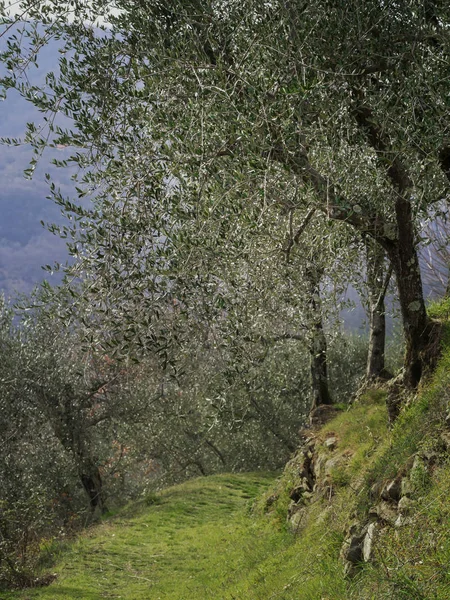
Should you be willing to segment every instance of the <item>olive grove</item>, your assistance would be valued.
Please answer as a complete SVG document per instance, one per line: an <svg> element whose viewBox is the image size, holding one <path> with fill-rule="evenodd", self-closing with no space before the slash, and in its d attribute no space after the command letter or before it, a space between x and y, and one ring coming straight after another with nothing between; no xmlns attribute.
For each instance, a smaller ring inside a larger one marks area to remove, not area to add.
<svg viewBox="0 0 450 600"><path fill-rule="evenodd" d="M72 237L72 252L77 261L67 270L71 277L82 274L85 284L81 297L91 303L93 313L107 319L115 341L155 348L167 358L175 335L182 335L183 326L167 315L168 305L175 300L185 313L194 312L198 293L212 304L230 288L241 263L265 260L260 246L280 252L286 239L309 246L297 229L311 207L359 235L368 235L385 251L395 274L406 342L405 384L413 388L420 380L430 335L417 254L420 223L432 206L446 198L449 180L448 125L446 119L448 52L448 7L443 1L403 1L394 5L378 2L305 2L301 1L249 2L217 1L119 2L105 3L23 2L22 35L11 35L2 58L10 74L2 80L5 91L13 87L40 109L46 118L39 127L29 124L26 140L35 146L37 160L49 143L74 147L69 163L80 165L79 195L91 197L90 208L51 192L72 220L63 233ZM33 85L29 76L41 48L53 36L61 39L63 47L59 73L49 73L44 85ZM57 124L60 113L72 120L73 128ZM100 28L90 25L100 19L109 24Z"/></svg>
<svg viewBox="0 0 450 600"><path fill-rule="evenodd" d="M48 174L49 195L61 208L66 222L47 228L67 240L71 262L53 267L64 272L61 286L47 287L23 302L30 314L17 325L7 307L2 305L1 394L7 420L0 425L11 449L1 457L0 476L6 480L8 468L20 469L24 459L23 420L29 421L30 443L39 448L34 465L41 469L44 452L40 436L46 437L61 471L68 464L69 487L78 493L75 511L85 502L89 514L106 510L110 499L142 493L149 482L231 469L278 468L294 449L311 407L349 401L364 375L367 379L390 377L385 361L386 293L392 289L399 306L405 346L403 385L414 390L432 363L437 329L427 314L419 256L420 245L440 236L433 222L445 222L450 181L449 81L450 7L442 0L401 0L394 2L347 0L124 0L92 2L81 0L22 0L13 7L0 2L0 94L19 94L42 113L38 122L26 124L24 139L3 139L3 143L32 145L35 154L25 174L31 178L38 161L45 164L48 148L66 148L66 158L52 161L60 168L75 167L74 197L65 197ZM368 304L370 339L365 347L341 331L340 314L348 285L362 289ZM19 568L13 550L14 536L1 531L4 516L18 485L0 496L0 549L12 573ZM59 68L40 80L35 76L41 50L56 39L59 50ZM43 485L41 492L51 501L56 489Z"/></svg>

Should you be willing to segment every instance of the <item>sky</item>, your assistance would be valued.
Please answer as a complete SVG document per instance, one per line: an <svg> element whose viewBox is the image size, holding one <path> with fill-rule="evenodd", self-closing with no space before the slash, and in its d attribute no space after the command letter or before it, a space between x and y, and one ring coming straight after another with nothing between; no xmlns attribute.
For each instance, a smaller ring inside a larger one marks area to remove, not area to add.
<svg viewBox="0 0 450 600"><path fill-rule="evenodd" d="M12 147L0 144L0 292L11 298L20 293L28 293L44 278L55 280L41 269L42 265L64 262L68 257L65 242L49 232L41 225L40 221L62 223L63 221L59 208L47 197L49 193L48 184L45 179L45 173L50 172L63 191L68 194L74 190L74 185L70 180L70 173L50 165L51 153L47 152L38 166L32 180L25 179L23 172L27 167L33 151L27 146ZM14 90L6 99L0 102L0 137L23 137L27 122L42 122L42 116L32 105L21 98ZM54 47L48 49L40 58L40 67L34 74L38 80L49 70L56 70L58 57Z"/></svg>
<svg viewBox="0 0 450 600"><path fill-rule="evenodd" d="M24 178L23 171L28 167L32 152L28 146L10 147L0 144L0 292L9 298L15 298L17 294L28 293L45 278L56 284L60 279L59 274L51 275L42 269L43 265L65 262L68 258L65 241L47 231L40 222L62 224L64 220L58 207L48 198L49 192L48 184L45 179L45 173L49 172L56 185L61 188L65 196L75 196L75 185L70 178L71 173L69 169L58 169L51 165L52 152L46 151L31 181ZM27 122L40 123L43 115L13 91L4 101L0 100L0 137L23 137ZM50 71L57 73L59 56L57 41L51 41L47 47L42 48L39 54L39 67L32 70L31 76L33 83L43 82L46 74ZM16 1L8 0L9 12L13 15L20 11ZM57 158L62 159L70 155L70 150L58 151ZM0 51L4 49L6 40L0 37ZM0 78L6 74L4 66L0 64ZM112 14L118 14L111 1L110 8Z"/></svg>

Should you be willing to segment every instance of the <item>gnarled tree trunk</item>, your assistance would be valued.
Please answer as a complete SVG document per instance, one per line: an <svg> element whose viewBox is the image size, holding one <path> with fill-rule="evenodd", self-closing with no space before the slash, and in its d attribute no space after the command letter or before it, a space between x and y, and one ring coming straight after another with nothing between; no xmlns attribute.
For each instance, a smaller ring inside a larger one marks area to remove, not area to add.
<svg viewBox="0 0 450 600"><path fill-rule="evenodd" d="M323 326L321 301L320 294L320 282L323 271L312 266L306 270L305 276L309 289L309 309L310 331L310 341L309 345L312 392L313 399L312 408L313 409L321 405L329 405L333 403L328 384L327 349L327 344Z"/></svg>
<svg viewBox="0 0 450 600"><path fill-rule="evenodd" d="M90 506L93 513L97 509L102 513L106 512L106 508L101 475L98 466L90 460L81 461L79 469L79 475L84 489L88 497Z"/></svg>
<svg viewBox="0 0 450 600"><path fill-rule="evenodd" d="M385 252L381 246L368 238L366 241L367 255L367 284L369 295L369 344L366 371L366 378L370 380L382 378L386 378L389 376L385 368L386 317L385 308L385 297L388 285L391 275L391 266L385 274Z"/></svg>
<svg viewBox="0 0 450 600"><path fill-rule="evenodd" d="M430 326L424 301L422 281L416 245L411 206L410 202L399 198L396 203L396 213L397 237L394 244L388 240L381 240L389 256L395 273L401 310L406 349L405 358L405 373L404 382L407 387L414 388L419 384L424 368L425 352L430 340Z"/></svg>
<svg viewBox="0 0 450 600"><path fill-rule="evenodd" d="M395 223L379 223L379 227L373 229L372 236L387 252L396 276L399 300L401 309L406 346L404 384L410 388L415 388L419 382L423 371L424 352L429 342L429 324L424 301L422 282L417 251L417 240L411 202L413 190L413 183L410 178L406 167L394 151L379 125L372 109L362 101L355 108L353 113L356 121L366 137L367 142L376 152L380 165L386 169L386 175L392 185L395 196Z"/></svg>

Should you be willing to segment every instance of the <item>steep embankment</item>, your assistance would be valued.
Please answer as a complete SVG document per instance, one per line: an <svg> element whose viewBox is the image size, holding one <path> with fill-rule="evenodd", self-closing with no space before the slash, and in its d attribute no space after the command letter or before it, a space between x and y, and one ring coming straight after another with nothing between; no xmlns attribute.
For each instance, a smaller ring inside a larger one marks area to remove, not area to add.
<svg viewBox="0 0 450 600"><path fill-rule="evenodd" d="M387 427L386 389L370 389L349 408L320 410L312 427L304 431L302 445L276 482L272 476L259 474L223 475L195 480L170 489L124 511L81 536L79 540L59 552L54 565L46 568L58 574L56 580L48 587L5 595L7 599L85 599L120 598L128 600L182 599L187 600L376 600L448 600L450 596L450 345L447 340L441 361L433 378L406 407L392 430Z"/></svg>
<svg viewBox="0 0 450 600"><path fill-rule="evenodd" d="M348 410L340 412L327 409L315 416L317 421L327 421L304 431L303 445L288 465L275 487L266 498L262 509L269 518L271 514L281 522L287 513L288 525L297 537L295 548L300 562L292 582L293 592L283 592L272 597L291 599L370 600L448 600L450 593L450 338L447 325L443 332L443 353L433 377L423 387L417 395L404 398L405 406L393 429L387 429L386 396L395 389L395 382L391 387L369 390ZM444 306L435 316L449 318Z"/></svg>

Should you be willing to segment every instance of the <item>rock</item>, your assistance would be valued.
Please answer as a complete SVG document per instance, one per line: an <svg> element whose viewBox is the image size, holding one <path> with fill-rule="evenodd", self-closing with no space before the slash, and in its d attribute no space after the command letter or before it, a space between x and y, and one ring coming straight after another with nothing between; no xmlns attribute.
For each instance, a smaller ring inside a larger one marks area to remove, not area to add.
<svg viewBox="0 0 450 600"><path fill-rule="evenodd" d="M324 453L314 457L314 459L312 463L312 468L314 476L314 478L316 481L320 480L324 470L323 468L327 460L328 456Z"/></svg>
<svg viewBox="0 0 450 600"><path fill-rule="evenodd" d="M402 478L401 487L401 494L402 498L410 496L413 492L413 486L409 478L405 477Z"/></svg>
<svg viewBox="0 0 450 600"><path fill-rule="evenodd" d="M382 501L373 507L369 510L369 515L377 515L380 520L390 525L394 525L397 519L398 515L396 508L394 505L386 501Z"/></svg>
<svg viewBox="0 0 450 600"><path fill-rule="evenodd" d="M305 508L296 506L291 506L289 512L288 521L288 525L292 533L297 533L300 531L302 522L304 516Z"/></svg>
<svg viewBox="0 0 450 600"><path fill-rule="evenodd" d="M314 485L314 481L312 477L305 478L305 476L302 480L302 486L305 491L311 491Z"/></svg>
<svg viewBox="0 0 450 600"><path fill-rule="evenodd" d="M312 463L313 455L313 451L309 448L304 448L301 453L297 456L294 464L298 470L298 474L301 481L301 485L306 486L307 489L312 489L314 482L314 476Z"/></svg>
<svg viewBox="0 0 450 600"><path fill-rule="evenodd" d="M337 467L345 465L347 462L346 458L344 456L340 455L341 456L335 456L326 460L325 464L324 465L324 475L327 476L331 475L332 473Z"/></svg>
<svg viewBox="0 0 450 600"><path fill-rule="evenodd" d="M364 541L367 535L368 527L366 526L363 527L359 524L355 524L350 527L347 535L341 548L340 557L344 562L344 576L351 577L356 574L358 565L363 562L364 552Z"/></svg>
<svg viewBox="0 0 450 600"><path fill-rule="evenodd" d="M402 515L406 515L412 512L416 504L417 503L413 500L412 500L406 496L403 496L400 500L398 504L398 510L401 516Z"/></svg>
<svg viewBox="0 0 450 600"><path fill-rule="evenodd" d="M295 501L291 501L288 508L287 516L287 520L290 521L293 516L299 509L299 508L296 502Z"/></svg>
<svg viewBox="0 0 450 600"><path fill-rule="evenodd" d="M442 441L446 452L450 452L450 431L445 431L441 433L440 437Z"/></svg>
<svg viewBox="0 0 450 600"><path fill-rule="evenodd" d="M365 535L363 543L363 550L362 554L364 562L368 562L372 558L375 538L378 526L375 521L368 526L366 535Z"/></svg>
<svg viewBox="0 0 450 600"><path fill-rule="evenodd" d="M309 498L311 495L311 488L307 480L303 479L302 483L298 486L292 489L289 495L290 499L297 503L302 499L305 498L306 494L309 494Z"/></svg>
<svg viewBox="0 0 450 600"><path fill-rule="evenodd" d="M399 502L401 495L401 487L402 477L396 477L395 479L387 481L383 487L381 493L381 497L383 500L390 501Z"/></svg>
<svg viewBox="0 0 450 600"><path fill-rule="evenodd" d="M342 555L345 560L351 563L356 564L362 562L363 558L363 548L366 531L357 535L352 535L345 540L344 544L343 551Z"/></svg>
<svg viewBox="0 0 450 600"><path fill-rule="evenodd" d="M337 438L334 436L330 436L332 437L328 437L325 441L324 444L329 450L333 450L336 448L337 442Z"/></svg>
<svg viewBox="0 0 450 600"><path fill-rule="evenodd" d="M399 515L396 520L394 524L394 528L399 528L403 526L412 524L413 521L411 517L407 517L402 515Z"/></svg>
<svg viewBox="0 0 450 600"><path fill-rule="evenodd" d="M341 472L345 474L343 467L348 463L348 456L337 454L331 457L328 452L323 452L318 455L313 465L315 480L313 491L318 492L324 497L329 498L333 495L334 491L333 488L336 483L335 477Z"/></svg>
<svg viewBox="0 0 450 600"><path fill-rule="evenodd" d="M382 491L384 487L384 482L382 481L377 481L371 486L370 491L370 496L371 500L376 501L380 499Z"/></svg>
<svg viewBox="0 0 450 600"><path fill-rule="evenodd" d="M295 503L296 503L301 499L303 492L304 491L302 485L298 487L294 488L290 491L289 496L291 500Z"/></svg>
<svg viewBox="0 0 450 600"><path fill-rule="evenodd" d="M300 473L300 476L303 487L310 489L313 487L315 478L313 473L311 471L311 463L309 460L308 463L305 463L303 468Z"/></svg>
<svg viewBox="0 0 450 600"><path fill-rule="evenodd" d="M439 455L436 451L432 450L426 450L421 453L421 457L429 464L426 466L433 466L439 462Z"/></svg>

